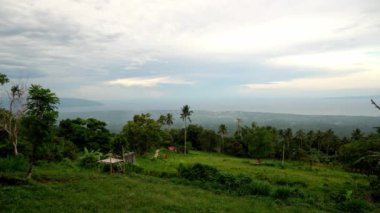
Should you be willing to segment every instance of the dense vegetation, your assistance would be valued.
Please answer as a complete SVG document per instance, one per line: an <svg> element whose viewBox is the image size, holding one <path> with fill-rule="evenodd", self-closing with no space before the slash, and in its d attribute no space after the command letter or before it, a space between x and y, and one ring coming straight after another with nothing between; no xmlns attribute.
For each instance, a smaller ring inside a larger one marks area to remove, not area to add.
<svg viewBox="0 0 380 213"><path fill-rule="evenodd" d="M57 123L58 113L57 108L59 100L53 92L38 85L33 85L27 88L18 85L7 88L9 81L6 75L0 74L0 84L7 90L9 107L1 105L0 114L0 181L7 187L1 191L1 204L5 205L4 199L14 192L25 198L30 206L36 209L39 204L34 204L25 197L31 196L31 189L38 189L42 194L36 196L46 196L50 193L57 193L69 184L90 191L90 185L95 183L91 178L108 181L125 186L123 181L140 184L145 181L151 181L152 188L159 190L159 183L163 185L161 190L169 191L176 187L198 193L202 189L222 196L214 199L234 199L229 196L244 196L250 204L249 196L257 196L266 203L275 202L274 208L286 208L292 206L314 207L319 210L337 210L357 212L376 209L380 198L380 128L369 134L365 134L359 129L354 129L350 137L338 137L332 129L326 131L300 130L294 132L291 128L279 129L269 126L259 126L253 122L250 126L243 125L238 118L236 131L230 132L225 124L220 124L217 131L191 123L192 111L188 105L182 106L181 115L184 128L172 128L174 116L170 113L154 118L148 113L137 114L125 124L120 133L110 133L105 122L92 118L65 119ZM108 178L103 174L93 171L106 171L110 167L99 168L96 161L111 155L120 155L128 150L139 154L138 166L123 165L127 168L113 168L121 173L138 174L127 177L123 176ZM177 153L164 151L161 159L151 161L152 152L157 149L165 150L169 147L175 147ZM174 211L183 208L191 211L191 205L183 203L176 207L163 208L164 201L155 204L158 209ZM228 210L229 206L217 207L211 204L202 203L200 209L204 211ZM144 211L138 207L138 203L132 203L133 207L122 205L114 207L119 209L126 208ZM85 212L105 208L95 205L94 209L81 209ZM59 182L44 188L43 181L50 182ZM6 205L9 211L18 206L12 203ZM237 205L248 206L240 201L231 201ZM111 187L104 190L110 193L117 188ZM74 192L70 189L63 190L70 195ZM196 203L200 201L193 197L187 197ZM56 205L66 205L70 199ZM23 176L33 181L25 182ZM33 178L34 167L38 172ZM265 205L261 205L261 211L265 211ZM283 180L276 176L285 175ZM210 202L214 198L204 198ZM14 202L23 202L15 198ZM45 202L41 205L51 206ZM150 196L139 191L144 196Z"/></svg>

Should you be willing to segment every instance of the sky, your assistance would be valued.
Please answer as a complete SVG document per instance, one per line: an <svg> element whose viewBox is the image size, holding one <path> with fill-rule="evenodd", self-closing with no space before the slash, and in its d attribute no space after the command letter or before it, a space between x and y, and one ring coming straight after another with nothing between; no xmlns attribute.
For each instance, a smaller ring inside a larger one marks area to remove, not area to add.
<svg viewBox="0 0 380 213"><path fill-rule="evenodd" d="M7 74L10 78L40 84L51 89L60 97L73 97L108 102L154 103L165 108L165 103L190 104L213 108L212 103L242 104L262 99L317 98L355 96L374 96L380 94L380 2L376 0L271 0L145 0L71 0L54 1L48 0L0 0L0 72Z"/></svg>

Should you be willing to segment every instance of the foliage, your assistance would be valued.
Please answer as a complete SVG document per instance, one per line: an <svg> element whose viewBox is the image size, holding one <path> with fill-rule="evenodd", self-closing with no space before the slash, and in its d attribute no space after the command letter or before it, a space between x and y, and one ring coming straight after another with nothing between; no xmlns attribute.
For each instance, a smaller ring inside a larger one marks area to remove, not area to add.
<svg viewBox="0 0 380 213"><path fill-rule="evenodd" d="M92 168L96 166L97 165L97 161L99 161L103 155L101 152L92 150L90 151L87 150L87 148L84 148L84 152L82 156L80 158L80 166L87 168Z"/></svg>
<svg viewBox="0 0 380 213"><path fill-rule="evenodd" d="M345 212L356 213L360 213L369 211L372 209L365 201L361 200L354 199L352 200L347 200L339 204L338 207L341 210Z"/></svg>
<svg viewBox="0 0 380 213"><path fill-rule="evenodd" d="M244 195L270 195L271 188L269 184L264 182L258 181L254 181L248 176L240 174L238 175L224 174L220 173L217 169L211 166L197 163L189 166L185 166L181 163L177 169L179 177L184 178L191 181L201 181L201 187L212 190L219 190L224 191L228 193L241 196Z"/></svg>
<svg viewBox="0 0 380 213"><path fill-rule="evenodd" d="M61 121L59 125L58 131L58 135L70 141L76 145L79 150L83 150L85 147L92 150L100 150L103 152L109 152L111 148L111 141L112 135L106 127L107 124L104 122L93 118L85 119L77 118L75 119L66 119Z"/></svg>
<svg viewBox="0 0 380 213"><path fill-rule="evenodd" d="M18 144L20 128L22 119L25 111L24 107L25 103L25 99L24 94L25 96L26 91L20 84L15 85L11 86L10 91L7 91L9 104L7 109L3 108L0 108L0 130L6 132L8 137L8 141L12 144L13 148L13 152L15 156L18 155ZM0 73L0 84L2 85L10 81L5 75ZM1 99L0 102L1 105Z"/></svg>
<svg viewBox="0 0 380 213"><path fill-rule="evenodd" d="M273 197L277 199L280 199L285 200L292 196L293 192L291 188L286 186L284 186L277 188L274 192Z"/></svg>
<svg viewBox="0 0 380 213"><path fill-rule="evenodd" d="M39 160L44 158L44 153L46 146L47 147L46 143L50 143L53 137L53 131L54 125L58 116L57 105L59 104L59 100L54 93L49 90L44 88L39 85L32 85L29 89L29 93L27 99L27 112L23 122L23 125L25 129L25 135L27 139L30 143L32 147L29 160L30 164L28 174L28 178L31 177L33 165Z"/></svg>
<svg viewBox="0 0 380 213"><path fill-rule="evenodd" d="M248 151L249 155L255 158L259 159L263 158L268 157L268 156L272 150L272 144L276 137L274 132L272 130L265 127L255 127L257 128L250 129L248 133L244 135L244 141L247 143L248 147Z"/></svg>
<svg viewBox="0 0 380 213"><path fill-rule="evenodd" d="M5 75L6 74L0 73L0 85L3 85L9 82L9 78Z"/></svg>
<svg viewBox="0 0 380 213"><path fill-rule="evenodd" d="M9 156L5 158L0 158L0 171L5 173L10 172L25 172L28 167L28 161L23 156L19 155L17 156Z"/></svg>
<svg viewBox="0 0 380 213"><path fill-rule="evenodd" d="M132 121L128 121L128 123L124 126L121 134L125 137L128 142L129 149L135 151L140 155L144 154L149 151L153 148L162 143L162 141L160 125L158 122L151 118L151 116L148 112L147 114L135 115Z"/></svg>
<svg viewBox="0 0 380 213"><path fill-rule="evenodd" d="M214 181L220 177L220 175L219 171L215 168L210 166L197 163L197 164L192 165L188 166L185 166L181 163L177 169L178 171L178 175L183 178L190 180L199 180L204 182L209 181Z"/></svg>

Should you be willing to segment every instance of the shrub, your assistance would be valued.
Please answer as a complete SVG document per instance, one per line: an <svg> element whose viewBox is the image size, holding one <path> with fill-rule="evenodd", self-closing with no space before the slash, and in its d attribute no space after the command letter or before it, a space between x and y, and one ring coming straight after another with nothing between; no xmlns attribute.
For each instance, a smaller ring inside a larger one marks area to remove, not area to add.
<svg viewBox="0 0 380 213"><path fill-rule="evenodd" d="M84 152L84 153L80 158L80 166L87 168L92 168L96 166L98 159L99 161L103 153L101 153L97 151L88 151L85 147Z"/></svg>
<svg viewBox="0 0 380 213"><path fill-rule="evenodd" d="M292 192L291 188L287 187L278 187L280 188L276 189L273 195L274 198L285 200L292 196Z"/></svg>
<svg viewBox="0 0 380 213"><path fill-rule="evenodd" d="M129 173L135 173L139 174L143 172L144 170L143 168L133 164L124 164L125 168L125 172L128 174Z"/></svg>
<svg viewBox="0 0 380 213"><path fill-rule="evenodd" d="M28 162L24 157L20 156L9 156L6 158L1 158L0 161L0 171L3 172L13 172L20 171L24 172L27 171L28 166Z"/></svg>
<svg viewBox="0 0 380 213"><path fill-rule="evenodd" d="M219 172L216 168L210 166L197 163L197 164L192 165L187 167L182 164L181 163L177 169L178 173L180 177L190 180L199 180L203 182L209 181L213 181L219 178L220 177L220 173Z"/></svg>
<svg viewBox="0 0 380 213"><path fill-rule="evenodd" d="M269 195L271 192L271 185L269 183L261 181L255 181L253 182L247 186L248 190L249 190L249 194L254 195Z"/></svg>
<svg viewBox="0 0 380 213"><path fill-rule="evenodd" d="M371 208L365 201L361 200L354 199L352 200L348 200L342 203L338 204L338 208L343 211L346 212L358 213L365 212L371 210Z"/></svg>
<svg viewBox="0 0 380 213"><path fill-rule="evenodd" d="M179 165L178 170L179 177L183 178L192 182L193 185L198 185L199 187L219 193L223 191L232 194L241 196L246 195L269 195L271 191L271 187L269 183L260 181L253 181L250 177L241 174L236 176L229 174L221 174L216 168L206 165L199 164L195 164L190 166Z"/></svg>

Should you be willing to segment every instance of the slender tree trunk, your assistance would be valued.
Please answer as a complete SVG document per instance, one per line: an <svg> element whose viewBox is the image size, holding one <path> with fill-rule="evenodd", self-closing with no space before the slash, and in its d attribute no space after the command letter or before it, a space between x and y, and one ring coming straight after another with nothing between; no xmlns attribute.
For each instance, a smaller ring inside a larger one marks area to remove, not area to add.
<svg viewBox="0 0 380 213"><path fill-rule="evenodd" d="M18 155L17 142L15 143L11 143L13 144L13 148L14 154L16 157Z"/></svg>
<svg viewBox="0 0 380 213"><path fill-rule="evenodd" d="M27 180L31 179L32 175L32 171L34 164L34 162L32 161L29 166L29 168L27 172L26 179L29 179Z"/></svg>
<svg viewBox="0 0 380 213"><path fill-rule="evenodd" d="M285 141L283 141L282 155L282 167L284 164L285 150Z"/></svg>
<svg viewBox="0 0 380 213"><path fill-rule="evenodd" d="M185 119L185 132L184 143L185 141L184 146L184 153L186 156L187 152L187 131L186 118Z"/></svg>
<svg viewBox="0 0 380 213"><path fill-rule="evenodd" d="M222 143L220 152L222 152L223 154L224 146L224 136L222 134Z"/></svg>
<svg viewBox="0 0 380 213"><path fill-rule="evenodd" d="M9 138L12 143L13 147L14 155L16 156L18 155L18 151L17 146L18 142L17 131L12 131L12 133L11 133ZM16 130L15 128L14 130Z"/></svg>

